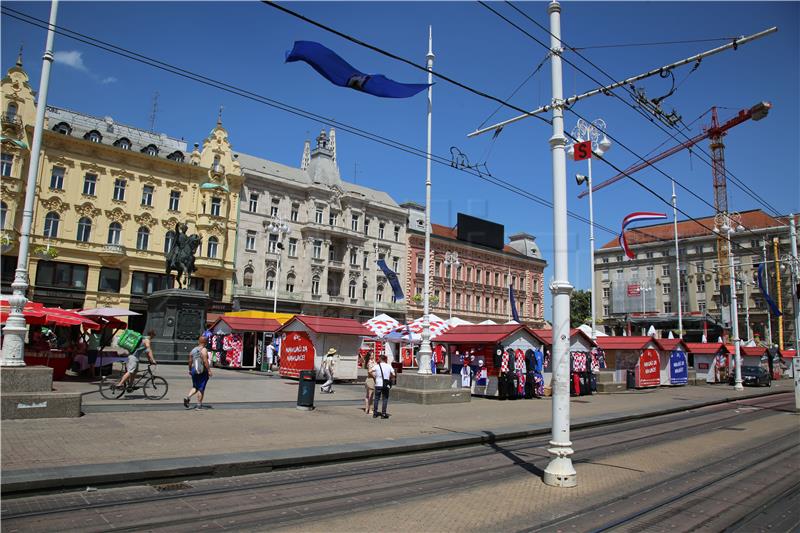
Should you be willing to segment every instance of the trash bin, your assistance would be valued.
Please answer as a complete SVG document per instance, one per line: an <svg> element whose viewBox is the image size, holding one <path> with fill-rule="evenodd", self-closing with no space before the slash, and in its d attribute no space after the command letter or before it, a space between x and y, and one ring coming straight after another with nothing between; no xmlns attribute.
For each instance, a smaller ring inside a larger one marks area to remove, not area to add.
<svg viewBox="0 0 800 533"><path fill-rule="evenodd" d="M297 402L297 409L304 410L313 410L314 408L315 382L315 372L307 370L299 373L298 393Z"/></svg>
<svg viewBox="0 0 800 533"><path fill-rule="evenodd" d="M635 370L629 369L628 369L626 372L626 388L629 389L636 389Z"/></svg>

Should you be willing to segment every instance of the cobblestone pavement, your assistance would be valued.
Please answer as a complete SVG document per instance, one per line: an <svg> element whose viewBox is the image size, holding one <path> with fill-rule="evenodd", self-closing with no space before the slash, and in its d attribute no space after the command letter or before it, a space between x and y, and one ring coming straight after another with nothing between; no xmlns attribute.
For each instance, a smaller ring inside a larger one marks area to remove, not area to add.
<svg viewBox="0 0 800 533"><path fill-rule="evenodd" d="M721 530L731 523L743 530L791 531L798 526L796 510L786 507L796 500L800 459L800 433L791 395L784 394L574 431L573 436L578 487L567 489L544 486L540 476L549 460L544 436L502 443L220 479L194 480L169 485L128 487L2 500L4 531L195 531L199 530L336 532L341 531L601 531L610 527L617 531L658 531ZM756 528L748 521L763 508Z"/></svg>
<svg viewBox="0 0 800 533"><path fill-rule="evenodd" d="M187 410L182 408L166 411L133 410L125 412L90 413L77 419L3 420L1 439L3 472L35 468L115 463L121 460L147 460L270 450L280 450L351 443L391 443L397 439L468 432L488 432L512 428L523 429L550 423L551 403L549 399L500 402L496 400L474 398L470 403L429 406L397 402L390 403L390 420L376 420L364 414L362 405L355 401L364 389L359 385L339 385L336 391L352 390L352 404L340 405L326 398L318 402L316 411L303 412L291 407ZM654 389L576 398L571 403L571 416L573 423L615 415L624 416L738 397L748 394L791 390L791 381L785 380L768 389L747 388L743 393L735 393L730 386L694 386ZM256 402L256 388L261 388L265 398L296 398L297 382L253 376L246 395L237 393L251 376L233 374L228 380L218 375L209 387L208 400L212 408L220 398L240 398ZM178 386L170 379L171 388ZM220 407L227 402L219 400Z"/></svg>

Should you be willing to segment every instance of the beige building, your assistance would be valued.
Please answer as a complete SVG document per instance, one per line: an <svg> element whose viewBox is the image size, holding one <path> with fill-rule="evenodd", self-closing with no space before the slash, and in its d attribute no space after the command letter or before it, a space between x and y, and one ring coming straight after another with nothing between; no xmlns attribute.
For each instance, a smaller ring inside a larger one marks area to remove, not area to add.
<svg viewBox="0 0 800 533"><path fill-rule="evenodd" d="M299 168L244 154L238 154L245 180L241 195L235 295L241 308L272 311L275 298L278 312L296 313L367 320L375 313L386 313L401 319L405 315L406 301L395 301L391 288L382 272L377 269L376 260L383 258L404 284L406 256L406 214L387 193L342 180L338 166L335 130L320 132L314 148L306 141ZM274 232L278 220L284 232Z"/></svg>
<svg viewBox="0 0 800 533"><path fill-rule="evenodd" d="M154 291L171 286L172 281L165 273L165 252L171 245L177 222L187 222L190 234L198 233L202 238L191 286L209 293L217 309L229 309L232 297L238 205L242 179L240 166L233 155L227 133L219 121L205 141L189 152L183 140L116 123L111 117L101 118L47 106L34 208L29 267L30 296L36 302L65 307L119 306L145 313L145 297ZM2 213L3 247L2 270L3 293L9 293L17 262L18 241L36 109L33 90L19 60L2 81ZM145 315L131 318L131 325L144 327Z"/></svg>
<svg viewBox="0 0 800 533"><path fill-rule="evenodd" d="M708 340L715 340L730 327L730 318L720 304L720 284L715 234L703 226L714 228L714 217L707 217L678 223L680 272L676 271L673 223L639 227L625 233L636 258L623 262L623 253L616 238L595 251L596 314L608 333L615 332L620 334L629 327L635 336L652 326L664 334L678 330L678 290L680 286L685 339L699 342L706 328ZM734 234L734 263L736 267L739 328L741 338L745 340L757 337L762 341L769 337L767 305L754 282L757 268L763 257L762 241L766 244L769 275L770 293L777 302L777 288L773 239L779 239L779 255L790 251L788 219L772 217L760 210L742 212L741 225L750 230ZM791 308L790 278L783 272L782 277L783 306L785 311ZM784 321L784 340L793 343L793 327L791 318ZM778 343L778 319L772 318L772 341Z"/></svg>

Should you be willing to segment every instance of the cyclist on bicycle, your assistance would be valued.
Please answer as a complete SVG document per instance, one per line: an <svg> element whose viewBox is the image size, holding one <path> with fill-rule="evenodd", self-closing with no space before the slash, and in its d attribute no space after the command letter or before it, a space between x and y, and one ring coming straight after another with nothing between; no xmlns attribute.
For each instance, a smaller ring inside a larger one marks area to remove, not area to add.
<svg viewBox="0 0 800 533"><path fill-rule="evenodd" d="M151 347L150 339L155 336L155 331L151 329L147 333L141 340L138 347L131 353L129 354L125 373L116 385L116 388L122 388L126 383L132 383L138 368L139 359L141 355L146 354L150 364L157 365Z"/></svg>

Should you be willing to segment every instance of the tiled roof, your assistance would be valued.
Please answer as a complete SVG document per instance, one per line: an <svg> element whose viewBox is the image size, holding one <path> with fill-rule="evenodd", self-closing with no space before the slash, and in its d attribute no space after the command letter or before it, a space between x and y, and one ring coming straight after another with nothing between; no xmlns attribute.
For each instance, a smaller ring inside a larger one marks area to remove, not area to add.
<svg viewBox="0 0 800 533"><path fill-rule="evenodd" d="M687 346L691 354L700 355L713 355L717 354L721 349L725 353L727 353L727 349L724 344L720 343L687 343Z"/></svg>
<svg viewBox="0 0 800 533"><path fill-rule="evenodd" d="M683 348L688 350L686 343L682 339L678 338L676 339L657 339L655 340L660 349L664 351L672 351L682 347Z"/></svg>
<svg viewBox="0 0 800 533"><path fill-rule="evenodd" d="M212 327L212 331L220 321L225 323L234 331L272 332L276 331L281 325L277 320L262 318L253 318L235 317L223 316L218 318Z"/></svg>
<svg viewBox="0 0 800 533"><path fill-rule="evenodd" d="M522 324L503 324L501 325L460 325L442 334L436 338L436 342L443 343L497 343L520 330L525 330L539 342L543 342L534 332Z"/></svg>
<svg viewBox="0 0 800 533"><path fill-rule="evenodd" d="M656 340L648 336L603 336L601 337L597 337L596 342L601 349L606 350L635 350L644 349L647 344Z"/></svg>
<svg viewBox="0 0 800 533"><path fill-rule="evenodd" d="M296 320L301 322L312 331L319 334L341 334L345 335L370 336L374 335L369 330L356 320L340 318L333 318L305 315L297 315L291 320L284 324L284 328Z"/></svg>
<svg viewBox="0 0 800 533"><path fill-rule="evenodd" d="M660 224L647 226L640 226L626 231L626 238L629 245L634 245L674 239L674 231L673 222ZM680 239L713 235L709 228L714 228L714 216L708 216L696 220L678 221L678 234ZM785 223L765 213L761 209L742 212L741 224L748 229L757 229L781 226L785 225ZM605 244L601 249L619 248L619 241L615 238Z"/></svg>
<svg viewBox="0 0 800 533"><path fill-rule="evenodd" d="M756 356L760 357L766 355L768 348L755 346L750 347L744 346L740 346L740 354L743 356ZM726 347L729 353L735 354L735 345L730 344L726 344Z"/></svg>

